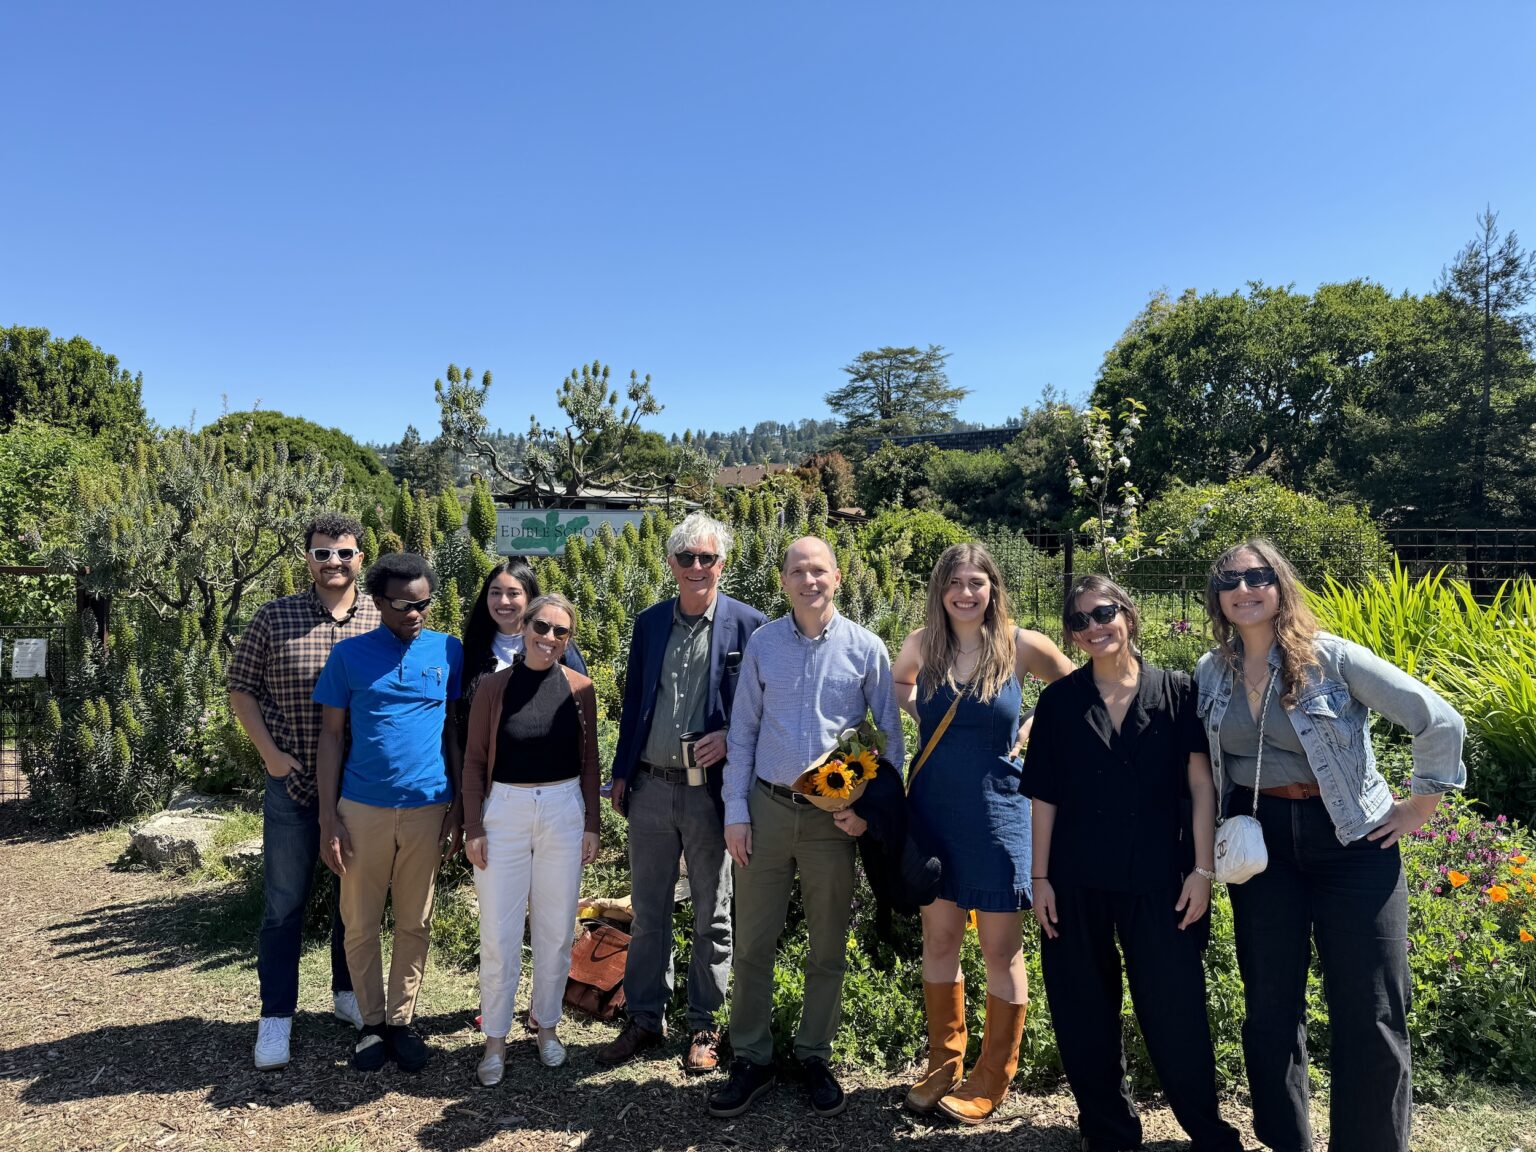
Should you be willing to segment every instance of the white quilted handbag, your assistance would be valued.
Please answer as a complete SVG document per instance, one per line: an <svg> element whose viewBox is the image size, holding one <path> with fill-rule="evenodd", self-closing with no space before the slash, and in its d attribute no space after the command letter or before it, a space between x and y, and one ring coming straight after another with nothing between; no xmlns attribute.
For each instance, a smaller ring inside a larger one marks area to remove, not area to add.
<svg viewBox="0 0 1536 1152"><path fill-rule="evenodd" d="M1252 815L1235 815L1220 821L1216 830L1214 850L1214 871L1217 882L1230 885L1242 883L1265 870L1268 858L1261 825L1256 817L1262 768L1264 725L1275 676L1271 670L1259 714L1258 737L1258 752L1255 775ZM1222 782L1217 780L1218 797L1223 793Z"/></svg>

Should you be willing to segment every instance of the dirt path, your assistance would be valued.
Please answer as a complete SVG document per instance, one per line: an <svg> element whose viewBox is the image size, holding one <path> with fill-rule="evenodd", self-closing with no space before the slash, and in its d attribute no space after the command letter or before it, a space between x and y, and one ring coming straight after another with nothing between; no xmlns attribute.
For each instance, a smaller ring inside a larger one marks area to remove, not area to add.
<svg viewBox="0 0 1536 1152"><path fill-rule="evenodd" d="M257 1073L249 1067L258 1003L250 959L255 911L239 886L189 883L113 866L125 840L119 831L40 840L15 827L15 804L0 809L0 1147L18 1152L124 1152L128 1149L291 1149L312 1152L491 1149L867 1149L894 1146L1065 1152L1078 1146L1069 1097L1015 1094L999 1124L968 1131L919 1123L899 1108L904 1078L844 1069L851 1106L843 1116L825 1121L810 1114L796 1085L782 1084L748 1116L722 1124L703 1111L709 1082L688 1081L673 1057L605 1073L594 1065L589 1051L613 1034L606 1025L567 1026L571 1060L557 1071L542 1069L527 1042L516 1047L502 1088L488 1092L472 1087L477 1040L469 1025L475 991L469 975L429 967L419 1021L436 1054L422 1074L354 1074L346 1065L350 1031L332 1019L318 950L307 962L290 1068L280 1073ZM1145 1117L1149 1149L1186 1148L1166 1109L1150 1109ZM1233 1121L1247 1119L1234 1104Z"/></svg>

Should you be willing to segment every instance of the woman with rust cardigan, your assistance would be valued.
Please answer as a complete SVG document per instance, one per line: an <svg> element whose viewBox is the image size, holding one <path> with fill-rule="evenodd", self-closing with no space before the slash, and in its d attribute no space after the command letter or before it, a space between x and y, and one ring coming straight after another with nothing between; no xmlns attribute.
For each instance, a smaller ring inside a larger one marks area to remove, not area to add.
<svg viewBox="0 0 1536 1152"><path fill-rule="evenodd" d="M532 909L533 982L530 1021L538 1030L539 1057L546 1066L559 1066L567 1055L556 1034L568 972L581 869L595 859L599 845L598 764L595 693L591 680L559 663L577 623L577 609L561 595L544 595L528 605L523 618L524 651L512 665L482 680L470 713L463 774L466 854L474 867L481 922L480 973L485 1054L476 1071L480 1084L490 1087L502 1080L514 998L520 977L521 943L533 888L540 894Z"/></svg>

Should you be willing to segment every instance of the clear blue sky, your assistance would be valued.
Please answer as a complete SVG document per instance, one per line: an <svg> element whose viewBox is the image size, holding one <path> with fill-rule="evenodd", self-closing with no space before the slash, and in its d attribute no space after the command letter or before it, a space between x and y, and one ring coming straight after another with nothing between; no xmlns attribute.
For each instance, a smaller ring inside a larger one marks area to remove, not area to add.
<svg viewBox="0 0 1536 1152"><path fill-rule="evenodd" d="M1536 106L1531 78L1536 6L1529 3L1110 4L756 3L219 4L8 4L0 21L4 172L0 176L0 320L86 336L144 375L144 402L155 420L176 425L256 402L375 440L394 440L409 422L436 432L431 384L450 361L495 371L490 420L519 431L572 367L595 358L653 374L661 432L828 415L821 399L860 350L886 344L945 344L953 382L973 390L959 414L992 423L1016 413L1047 385L1084 395L1107 348L1156 289L1234 290L1251 278L1301 287L1365 275L1395 290L1427 291L1490 202L1528 246L1536 243Z"/></svg>

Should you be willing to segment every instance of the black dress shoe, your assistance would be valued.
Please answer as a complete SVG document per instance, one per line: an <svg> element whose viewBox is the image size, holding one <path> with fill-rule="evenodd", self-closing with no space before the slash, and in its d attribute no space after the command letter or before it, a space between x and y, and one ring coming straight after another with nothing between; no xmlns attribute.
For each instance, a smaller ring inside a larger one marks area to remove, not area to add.
<svg viewBox="0 0 1536 1152"><path fill-rule="evenodd" d="M802 1063L805 1082L813 1110L820 1116L836 1116L846 1109L846 1097L825 1060L819 1057L808 1057Z"/></svg>
<svg viewBox="0 0 1536 1152"><path fill-rule="evenodd" d="M430 1051L422 1039L407 1025L390 1025L387 1030L387 1041L390 1055L400 1070L407 1072L418 1072L428 1063Z"/></svg>
<svg viewBox="0 0 1536 1152"><path fill-rule="evenodd" d="M773 1086L776 1074L772 1065L758 1065L743 1057L739 1057L731 1063L728 1081L723 1087L710 1095L707 1106L710 1115L722 1118L732 1118L745 1113L759 1096Z"/></svg>
<svg viewBox="0 0 1536 1152"><path fill-rule="evenodd" d="M369 1072L380 1071L388 1058L389 1049L386 1037L386 1030L383 1024L377 1025L366 1025L358 1034L351 1065L358 1071Z"/></svg>

